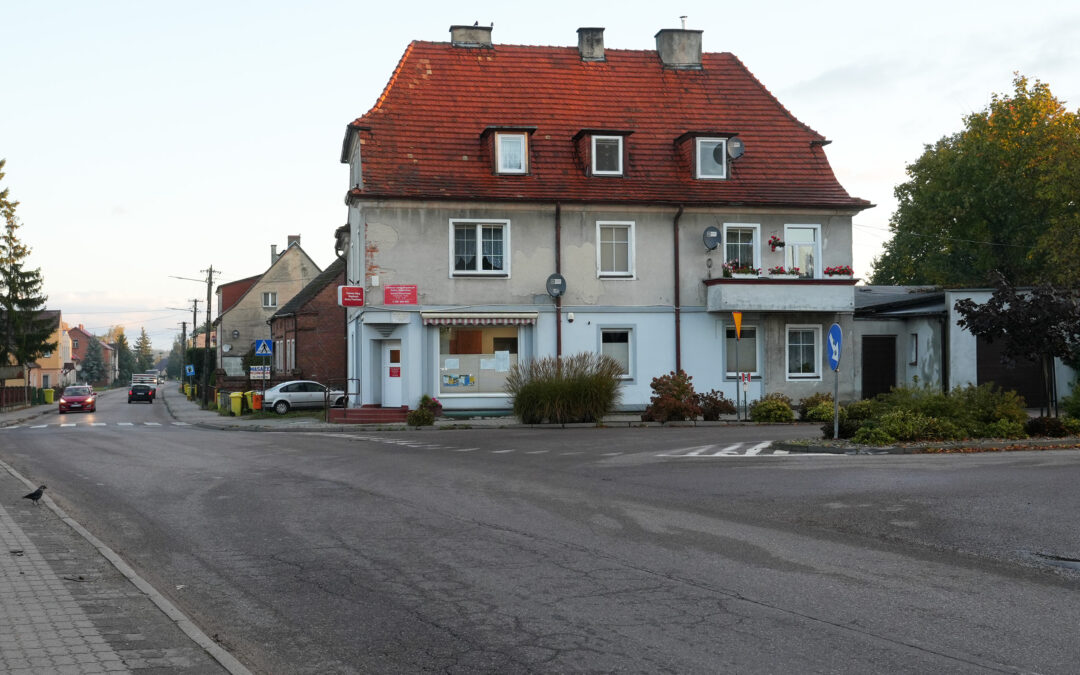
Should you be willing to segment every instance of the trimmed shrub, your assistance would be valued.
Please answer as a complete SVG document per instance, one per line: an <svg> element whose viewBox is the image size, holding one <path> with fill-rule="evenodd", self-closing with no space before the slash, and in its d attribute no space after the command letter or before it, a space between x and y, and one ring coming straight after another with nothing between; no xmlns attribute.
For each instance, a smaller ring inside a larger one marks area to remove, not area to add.
<svg viewBox="0 0 1080 675"><path fill-rule="evenodd" d="M1070 417L1062 418L1062 421L1069 436L1080 436L1080 418Z"/></svg>
<svg viewBox="0 0 1080 675"><path fill-rule="evenodd" d="M845 406L844 409L847 419L860 422L871 418L874 414L877 408L876 402L871 400L854 401Z"/></svg>
<svg viewBox="0 0 1080 675"><path fill-rule="evenodd" d="M773 393L753 402L749 408L750 419L755 422L775 423L790 422L794 421L794 413L790 405L790 399L782 394Z"/></svg>
<svg viewBox="0 0 1080 675"><path fill-rule="evenodd" d="M895 443L896 439L883 430L879 428L871 426L863 426L854 436L852 440L857 443L869 445L881 446L888 445Z"/></svg>
<svg viewBox="0 0 1080 675"><path fill-rule="evenodd" d="M801 400L799 406L799 416L801 420L818 421L823 421L809 417L810 411L824 403L828 403L831 411L833 400L831 393L820 392L811 395ZM830 418L832 414L830 411Z"/></svg>
<svg viewBox="0 0 1080 675"><path fill-rule="evenodd" d="M912 441L921 439L931 419L920 413L907 409L896 409L885 413L880 417L876 426L886 434L896 440L903 441Z"/></svg>
<svg viewBox="0 0 1080 675"><path fill-rule="evenodd" d="M1060 438L1069 435L1069 431L1061 418L1053 417L1038 417L1031 418L1026 422L1025 429L1030 436L1037 436Z"/></svg>
<svg viewBox="0 0 1080 675"><path fill-rule="evenodd" d="M1074 381L1072 384L1072 393L1066 397L1062 398L1060 402L1062 409L1069 416L1076 419L1080 419L1080 381Z"/></svg>
<svg viewBox="0 0 1080 675"><path fill-rule="evenodd" d="M697 403L700 409L703 420L708 421L718 421L721 415L731 415L736 413L735 403L724 397L723 393L715 389L697 395Z"/></svg>
<svg viewBox="0 0 1080 675"><path fill-rule="evenodd" d="M1025 429L1025 424L1007 419L1000 419L985 426L981 436L993 438L1016 439L1024 438L1028 436Z"/></svg>
<svg viewBox="0 0 1080 675"><path fill-rule="evenodd" d="M642 420L662 422L692 420L703 412L697 403L698 397L692 386L692 377L681 370L652 379L650 386L653 392L649 405L642 416Z"/></svg>
<svg viewBox="0 0 1080 675"><path fill-rule="evenodd" d="M424 393L421 398L418 405L418 409L429 410L434 418L441 416L442 412L442 406L438 399L432 397Z"/></svg>
<svg viewBox="0 0 1080 675"><path fill-rule="evenodd" d="M408 412L406 420L407 425L416 427L433 425L435 418L434 413L428 408L421 407Z"/></svg>
<svg viewBox="0 0 1080 675"><path fill-rule="evenodd" d="M852 439L859 431L863 426L861 421L843 417L842 413L838 425L838 430L839 438L844 439ZM821 426L823 438L833 438L833 421L830 419Z"/></svg>
<svg viewBox="0 0 1080 675"><path fill-rule="evenodd" d="M834 404L831 398L821 401L816 404L802 413L803 420L821 423L826 422L832 423L834 416ZM840 407L838 415L841 421L847 417L847 412L844 407Z"/></svg>
<svg viewBox="0 0 1080 675"><path fill-rule="evenodd" d="M521 362L512 366L503 389L513 398L513 412L525 424L543 423L597 422L615 409L621 396L622 364L609 356L588 352L584 352L559 359L549 357Z"/></svg>

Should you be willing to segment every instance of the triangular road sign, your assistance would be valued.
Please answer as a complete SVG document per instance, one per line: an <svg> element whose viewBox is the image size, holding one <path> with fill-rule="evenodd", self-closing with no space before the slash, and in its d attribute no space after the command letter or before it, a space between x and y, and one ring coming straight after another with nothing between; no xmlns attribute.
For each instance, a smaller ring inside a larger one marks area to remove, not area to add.
<svg viewBox="0 0 1080 675"><path fill-rule="evenodd" d="M257 340L256 343L255 356L272 356L273 352L272 347L272 342L269 340Z"/></svg>

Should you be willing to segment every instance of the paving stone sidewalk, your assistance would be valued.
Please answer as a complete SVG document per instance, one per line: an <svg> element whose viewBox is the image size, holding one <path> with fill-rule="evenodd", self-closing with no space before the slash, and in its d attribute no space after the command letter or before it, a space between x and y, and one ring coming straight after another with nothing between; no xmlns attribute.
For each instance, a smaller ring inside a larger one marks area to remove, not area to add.
<svg viewBox="0 0 1080 675"><path fill-rule="evenodd" d="M0 462L0 585L0 672L10 675L55 675L93 673L188 673L195 674L246 673L246 669L212 643L201 645L181 628L192 628L178 612L168 616L155 602L153 591L126 576L106 555L116 555L80 534L47 494L38 506L21 497L32 489L9 465ZM228 668L206 650L216 650ZM115 559L128 574L135 575L119 558Z"/></svg>

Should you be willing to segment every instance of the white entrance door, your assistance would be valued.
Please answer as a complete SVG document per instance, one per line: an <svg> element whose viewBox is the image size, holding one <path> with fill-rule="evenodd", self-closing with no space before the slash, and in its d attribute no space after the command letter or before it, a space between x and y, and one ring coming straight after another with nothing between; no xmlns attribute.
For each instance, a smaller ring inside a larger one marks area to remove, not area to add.
<svg viewBox="0 0 1080 675"><path fill-rule="evenodd" d="M402 374L401 357L401 340L388 340L383 342L382 353L382 407L400 407L402 403L402 390L401 379Z"/></svg>

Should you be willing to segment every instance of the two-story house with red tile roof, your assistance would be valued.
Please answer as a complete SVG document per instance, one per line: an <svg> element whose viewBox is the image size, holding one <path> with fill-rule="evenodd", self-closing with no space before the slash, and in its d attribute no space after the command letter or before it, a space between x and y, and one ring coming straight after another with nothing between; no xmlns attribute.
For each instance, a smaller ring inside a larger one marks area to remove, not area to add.
<svg viewBox="0 0 1080 675"><path fill-rule="evenodd" d="M798 399L833 387L823 341L834 321L851 332L855 281L825 273L852 263L852 217L872 204L849 195L834 176L824 150L829 140L797 119L730 53L702 53L702 31L660 30L654 50L605 49L602 28L579 28L577 48L493 44L488 27L453 26L450 42L412 42L373 108L347 126L340 160L350 166L347 278L365 286L366 306L348 310L349 376L359 382L361 404L414 407L422 393L439 397L447 411L509 408L503 387L508 369L520 359L588 352L608 353L624 365L623 405L632 410L648 405L652 378L680 368L692 375L697 391L718 389L734 399L738 372L750 373L750 399L778 390ZM795 274L770 279L769 268L799 268ZM841 385L841 398L855 395L853 379ZM740 268L755 270L748 279L728 275ZM742 312L738 340L732 312Z"/></svg>

